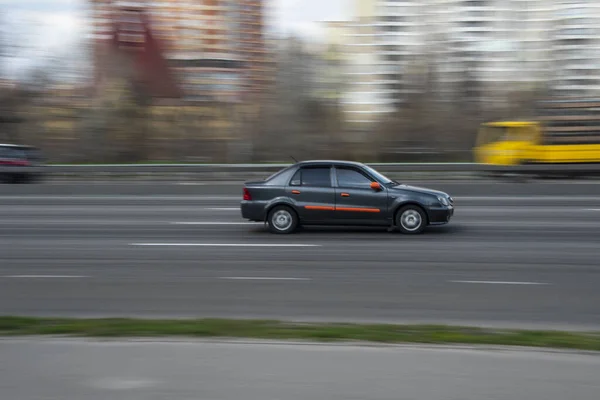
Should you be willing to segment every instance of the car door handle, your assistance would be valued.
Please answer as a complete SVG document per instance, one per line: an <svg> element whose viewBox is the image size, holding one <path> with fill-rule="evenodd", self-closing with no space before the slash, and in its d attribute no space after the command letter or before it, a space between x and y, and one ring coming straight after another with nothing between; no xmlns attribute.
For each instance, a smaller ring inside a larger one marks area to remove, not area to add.
<svg viewBox="0 0 600 400"><path fill-rule="evenodd" d="M300 194L300 191L298 190L292 190L292 192L290 193L295 194Z"/></svg>
<svg viewBox="0 0 600 400"><path fill-rule="evenodd" d="M348 197L351 195L348 193L341 193L341 196L344 197Z"/></svg>

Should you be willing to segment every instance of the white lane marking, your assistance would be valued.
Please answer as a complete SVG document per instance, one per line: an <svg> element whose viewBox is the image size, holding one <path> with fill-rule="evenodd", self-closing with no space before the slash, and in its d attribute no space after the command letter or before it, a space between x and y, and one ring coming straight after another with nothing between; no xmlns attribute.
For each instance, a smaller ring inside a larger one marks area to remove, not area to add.
<svg viewBox="0 0 600 400"><path fill-rule="evenodd" d="M160 247L321 247L321 245L313 244L289 244L275 243L271 244L259 243L130 243L130 246Z"/></svg>
<svg viewBox="0 0 600 400"><path fill-rule="evenodd" d="M65 195L41 195L29 194L27 195L6 195L0 196L0 200L17 200L22 201L45 200L81 200L96 201L100 200L113 201L196 201L241 201L241 196L195 195L75 195L71 196ZM579 196L543 196L539 195L531 196L526 195L520 196L453 196L456 200L475 201L570 201L600 201L600 197L583 195Z"/></svg>
<svg viewBox="0 0 600 400"><path fill-rule="evenodd" d="M456 200L473 201L543 201L600 201L600 197L594 196L572 196L574 197L566 196L542 196L536 195L538 196L460 196L452 197Z"/></svg>
<svg viewBox="0 0 600 400"><path fill-rule="evenodd" d="M461 224L466 226L496 228L508 228L513 227L521 229L544 228L561 228L559 227L568 228L596 228L600 226L600 222L588 221L575 221L571 222L553 221L540 221L504 219L492 220L489 219L485 220L479 220L473 221L462 221Z"/></svg>
<svg viewBox="0 0 600 400"><path fill-rule="evenodd" d="M78 275L6 275L1 277L6 278L29 279L76 279L87 278L90 276Z"/></svg>
<svg viewBox="0 0 600 400"><path fill-rule="evenodd" d="M460 207L461 212L468 212L475 213L479 212L492 213L504 213L508 212L513 213L517 212L524 213L553 213L568 212L570 213L574 211L581 212L600 211L600 209L588 209L584 208L578 209L574 209L570 206L556 207L532 206L515 205L505 206L507 205L499 206L481 206L469 205Z"/></svg>
<svg viewBox="0 0 600 400"><path fill-rule="evenodd" d="M203 182L193 182L189 181L191 182L176 182L175 185L188 186L235 186L239 185L239 186L243 185L244 181L227 181L211 182L207 181Z"/></svg>
<svg viewBox="0 0 600 400"><path fill-rule="evenodd" d="M250 225L261 224L263 223L243 222L231 222L209 221L197 221L199 222L191 221L178 221L174 222L170 222L170 224L175 225L238 225L236 226L245 225Z"/></svg>
<svg viewBox="0 0 600 400"><path fill-rule="evenodd" d="M535 282L527 282L505 281L488 281L466 280L452 280L448 282L450 282L454 283L477 284L485 284L508 285L550 285L549 283Z"/></svg>
<svg viewBox="0 0 600 400"><path fill-rule="evenodd" d="M210 207L206 208L202 208L202 210L219 211L240 211L240 207Z"/></svg>
<svg viewBox="0 0 600 400"><path fill-rule="evenodd" d="M217 279L228 280L261 280L282 281L309 281L312 279L308 278L286 277L220 277Z"/></svg>
<svg viewBox="0 0 600 400"><path fill-rule="evenodd" d="M177 196L155 195L76 195L72 196L60 195L51 196L45 195L22 195L20 196L9 195L5 196L0 196L0 200L17 200L21 201L44 200L81 200L96 201L100 200L105 201L159 201L181 201L185 200L190 201L219 201L236 200L241 201L241 196L223 196L201 195L183 195Z"/></svg>
<svg viewBox="0 0 600 400"><path fill-rule="evenodd" d="M111 390L118 391L122 391L145 388L151 387L156 385L156 381L145 379L133 379L111 378L107 378L103 379L100 379L93 382L89 385L97 389Z"/></svg>

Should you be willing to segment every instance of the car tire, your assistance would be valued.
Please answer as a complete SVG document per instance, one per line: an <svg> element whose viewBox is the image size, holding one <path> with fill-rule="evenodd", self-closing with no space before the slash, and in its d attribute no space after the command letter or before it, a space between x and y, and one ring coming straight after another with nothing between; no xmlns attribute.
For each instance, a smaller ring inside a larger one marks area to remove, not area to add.
<svg viewBox="0 0 600 400"><path fill-rule="evenodd" d="M418 234L423 232L427 225L427 216L424 210L420 207L416 205L408 205L401 208L396 214L395 223L398 230L404 234Z"/></svg>
<svg viewBox="0 0 600 400"><path fill-rule="evenodd" d="M294 232L298 226L299 222L298 216L294 210L289 207L285 206L276 206L269 212L267 220L267 224L268 228L271 233L280 234L288 234Z"/></svg>

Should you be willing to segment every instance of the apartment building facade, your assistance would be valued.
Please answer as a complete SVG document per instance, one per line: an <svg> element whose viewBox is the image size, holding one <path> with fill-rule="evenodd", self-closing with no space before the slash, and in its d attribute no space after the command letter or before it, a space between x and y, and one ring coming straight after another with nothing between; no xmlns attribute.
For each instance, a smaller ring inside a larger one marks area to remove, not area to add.
<svg viewBox="0 0 600 400"><path fill-rule="evenodd" d="M474 101L502 104L507 101L507 96L511 91L522 90L532 90L548 81L551 61L550 55L551 45L550 36L553 26L551 2L542 0L438 0L431 3L427 17L432 28L427 40L434 52L440 85L439 89L448 99L452 99L452 95L471 96Z"/></svg>
<svg viewBox="0 0 600 400"><path fill-rule="evenodd" d="M553 93L559 96L587 97L600 95L600 3L593 1L577 0L555 0L552 18L556 24L551 36L553 67L552 84Z"/></svg>
<svg viewBox="0 0 600 400"><path fill-rule="evenodd" d="M347 25L346 31L347 41L345 47L349 54L346 72L348 84L344 101L344 108L347 120L353 128L367 127L378 120L381 116L396 110L411 92L405 75L409 69L415 55L420 54L424 39L420 26L424 6L417 1L406 1L400 2L373 0L356 0L355 5L355 17Z"/></svg>
<svg viewBox="0 0 600 400"><path fill-rule="evenodd" d="M264 92L270 81L270 61L265 48L264 32L264 0L147 0L129 1L107 0L90 0L92 7L92 21L94 38L101 48L103 42L111 40L111 32L116 22L131 23L131 13L136 10L147 16L151 32L157 40L170 67L176 74L178 82L186 98L191 100L242 101L246 98L252 98Z"/></svg>
<svg viewBox="0 0 600 400"><path fill-rule="evenodd" d="M415 79L425 67L435 70L436 81L435 92L440 100L453 101L458 97L471 96L474 101L492 104L506 102L511 91L528 90L547 90L550 94L577 96L597 96L600 91L600 3L581 0L355 0L355 16L349 23L348 48L353 60L349 60L347 75L350 83L345 98L348 120L368 125L388 113L400 108L418 88Z"/></svg>

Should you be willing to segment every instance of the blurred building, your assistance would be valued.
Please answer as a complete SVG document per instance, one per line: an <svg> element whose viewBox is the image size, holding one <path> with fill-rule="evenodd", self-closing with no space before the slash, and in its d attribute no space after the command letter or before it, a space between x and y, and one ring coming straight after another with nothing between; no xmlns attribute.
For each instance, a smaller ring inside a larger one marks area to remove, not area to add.
<svg viewBox="0 0 600 400"><path fill-rule="evenodd" d="M552 35L552 57L554 65L552 80L552 88L555 94L561 96L565 95L572 96L599 96L600 92L600 3L593 1L580 0L576 1L556 1L552 17L555 23L555 28Z"/></svg>
<svg viewBox="0 0 600 400"><path fill-rule="evenodd" d="M381 36L382 22L377 8L378 0L357 0L355 4L355 14L353 20L346 24L346 37L345 48L348 53L346 70L347 86L344 93L343 106L345 117L351 128L359 129L368 127L375 122L380 114L395 111L393 93L388 85L392 85L401 79L394 73L400 68L399 63L400 58L387 58L395 55L393 51L377 45L377 35Z"/></svg>
<svg viewBox="0 0 600 400"><path fill-rule="evenodd" d="M318 45L305 46L313 56L314 54L313 77L314 88L312 96L331 105L340 105L347 84L345 70L349 57L346 45L347 22L343 21L328 21L323 23L326 40Z"/></svg>
<svg viewBox="0 0 600 400"><path fill-rule="evenodd" d="M183 90L186 99L196 100L237 101L262 93L270 81L269 67L271 63L267 56L263 34L264 26L264 0L143 0L135 1L91 0L93 8L92 16L95 38L99 42L111 40L111 33L116 22L121 20L125 23L136 22L127 19L132 15L124 16L124 11L136 9L148 17L148 26L170 68L176 72L177 80Z"/></svg>
<svg viewBox="0 0 600 400"><path fill-rule="evenodd" d="M597 95L600 88L600 75L597 71L600 60L600 36L597 28L600 24L600 3L580 0L355 0L354 17L345 25L348 53L346 74L348 83L344 101L348 121L367 127L388 113L401 109L414 94L427 89L435 93L438 100L452 102L458 98L491 105L506 103L511 95L519 91L546 90L559 94L582 95ZM426 79L434 87L424 88L422 84Z"/></svg>
<svg viewBox="0 0 600 400"><path fill-rule="evenodd" d="M475 101L494 102L505 102L507 93L547 81L550 64L550 35L553 28L552 9L552 2L547 0L435 0L430 2L426 16L429 21L427 40L428 46L434 55L440 86L437 88L447 95L445 99L452 100L452 94L470 98Z"/></svg>
<svg viewBox="0 0 600 400"><path fill-rule="evenodd" d="M112 87L133 83L138 85L150 98L181 98L181 92L165 57L165 46L157 38L151 27L148 13L142 2L114 2L107 0L94 0L92 17L93 61L95 76L95 86L98 94L104 93Z"/></svg>

